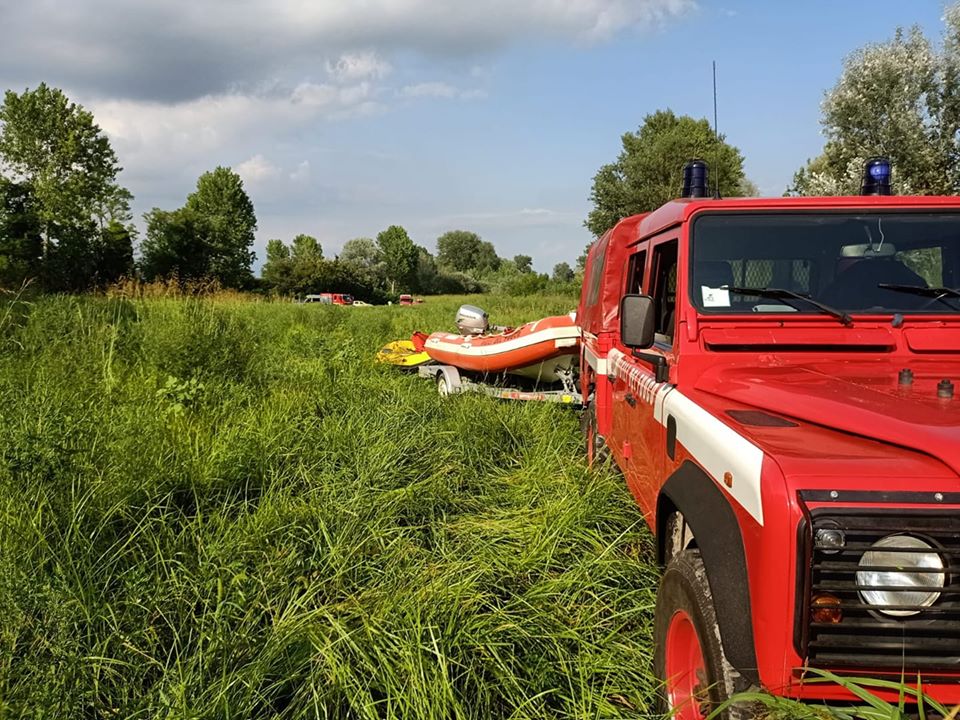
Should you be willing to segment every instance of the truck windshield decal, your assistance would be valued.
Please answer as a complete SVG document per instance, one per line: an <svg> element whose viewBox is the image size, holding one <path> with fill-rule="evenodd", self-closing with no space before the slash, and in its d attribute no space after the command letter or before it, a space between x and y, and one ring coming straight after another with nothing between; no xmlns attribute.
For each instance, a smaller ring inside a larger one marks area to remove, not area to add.
<svg viewBox="0 0 960 720"><path fill-rule="evenodd" d="M848 313L888 314L897 313L950 313L960 311L960 214L950 213L859 212L819 213L705 214L693 223L689 297L698 310L708 314L757 313L832 314L846 324ZM808 298L810 302L798 302L798 298Z"/></svg>

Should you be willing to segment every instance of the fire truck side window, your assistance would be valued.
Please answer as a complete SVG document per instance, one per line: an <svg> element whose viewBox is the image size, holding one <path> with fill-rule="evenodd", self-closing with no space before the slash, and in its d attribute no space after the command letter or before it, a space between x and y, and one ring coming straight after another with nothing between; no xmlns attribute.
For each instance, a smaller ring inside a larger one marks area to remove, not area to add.
<svg viewBox="0 0 960 720"><path fill-rule="evenodd" d="M645 266L647 253L645 249L633 254L630 259L628 277L628 281L626 291L627 294L643 294Z"/></svg>
<svg viewBox="0 0 960 720"><path fill-rule="evenodd" d="M657 319L656 341L665 344L671 344L674 332L676 291L676 278L678 243L675 239L658 245L654 250L653 275L651 293L655 302L655 315Z"/></svg>

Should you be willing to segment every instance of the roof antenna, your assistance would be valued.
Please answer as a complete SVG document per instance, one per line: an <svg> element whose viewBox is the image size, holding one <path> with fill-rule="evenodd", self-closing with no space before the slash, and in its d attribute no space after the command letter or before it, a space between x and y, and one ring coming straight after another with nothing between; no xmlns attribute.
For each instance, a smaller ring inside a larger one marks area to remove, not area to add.
<svg viewBox="0 0 960 720"><path fill-rule="evenodd" d="M720 155L721 151L720 142L720 137L718 132L717 109L717 95L716 72L716 60L712 61L713 75L713 93L714 115L714 131L717 144L716 148L715 171L715 199L720 199Z"/></svg>

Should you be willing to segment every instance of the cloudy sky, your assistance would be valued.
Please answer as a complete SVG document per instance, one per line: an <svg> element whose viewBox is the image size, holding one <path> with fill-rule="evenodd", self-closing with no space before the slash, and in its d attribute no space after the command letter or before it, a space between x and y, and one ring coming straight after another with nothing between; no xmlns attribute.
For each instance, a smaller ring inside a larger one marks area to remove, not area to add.
<svg viewBox="0 0 960 720"><path fill-rule="evenodd" d="M47 81L89 109L109 136L124 168L120 181L135 194L137 216L153 207L179 208L201 173L218 165L232 166L242 177L259 215L258 256L269 238L312 233L331 257L350 237L371 236L390 224L403 224L417 242L434 251L436 236L449 229L472 229L494 243L501 255L531 254L539 271L576 258L590 237L583 225L593 173L618 155L621 133L636 129L645 114L664 108L700 117L712 115L710 61L718 61L721 132L745 154L747 174L765 194L781 194L796 168L820 150L818 101L838 77L844 55L863 44L888 38L896 25L920 24L931 36L939 35L942 3L937 0L810 1L799 3L757 0L150 0L0 0L4 41L0 46L0 87L21 90Z"/></svg>

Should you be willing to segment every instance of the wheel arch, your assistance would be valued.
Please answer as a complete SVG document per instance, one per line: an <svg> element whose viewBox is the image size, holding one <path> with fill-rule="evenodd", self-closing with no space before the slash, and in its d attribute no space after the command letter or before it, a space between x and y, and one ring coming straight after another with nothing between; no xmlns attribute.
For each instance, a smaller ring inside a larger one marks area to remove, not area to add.
<svg viewBox="0 0 960 720"><path fill-rule="evenodd" d="M449 393L454 394L461 392L462 388L461 377L459 372L456 367L445 365L437 365L434 371L434 376L437 382L444 381Z"/></svg>
<svg viewBox="0 0 960 720"><path fill-rule="evenodd" d="M706 472L688 459L672 474L662 488L658 498L656 522L658 562L662 565L666 563L667 523L672 513L680 513L693 535L695 543L701 554L713 598L724 652L732 666L746 679L753 683L759 683L745 551L738 521L728 499Z"/></svg>

